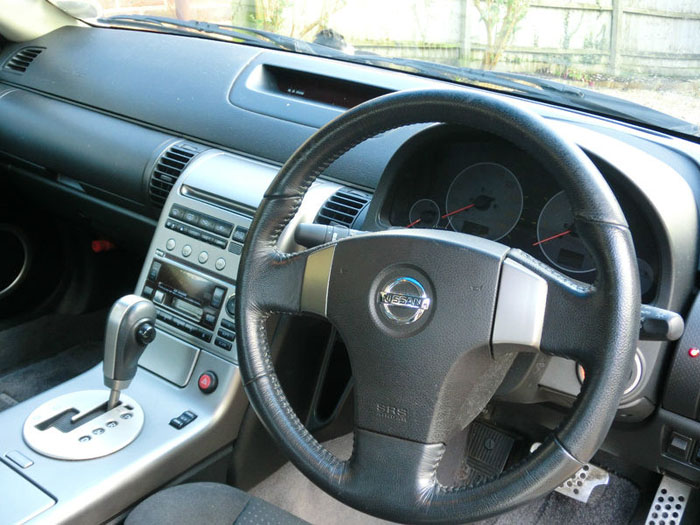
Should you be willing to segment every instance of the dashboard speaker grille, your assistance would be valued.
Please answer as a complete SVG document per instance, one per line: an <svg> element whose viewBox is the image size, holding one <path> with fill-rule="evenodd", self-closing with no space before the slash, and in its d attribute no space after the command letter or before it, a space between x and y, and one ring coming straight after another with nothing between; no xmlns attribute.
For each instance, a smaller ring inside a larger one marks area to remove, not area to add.
<svg viewBox="0 0 700 525"><path fill-rule="evenodd" d="M157 207L162 208L172 188L180 175L193 157L202 150L200 147L186 143L179 143L169 147L160 157L157 162L150 180L149 191L151 202Z"/></svg>
<svg viewBox="0 0 700 525"><path fill-rule="evenodd" d="M369 194L350 188L341 188L327 200L319 212L315 221L317 224L334 225L339 225L351 227L357 218L370 201L371 197Z"/></svg>
<svg viewBox="0 0 700 525"><path fill-rule="evenodd" d="M36 47L28 47L20 50L11 57L4 66L4 69L16 72L21 74L25 72L36 57L42 52L44 48Z"/></svg>

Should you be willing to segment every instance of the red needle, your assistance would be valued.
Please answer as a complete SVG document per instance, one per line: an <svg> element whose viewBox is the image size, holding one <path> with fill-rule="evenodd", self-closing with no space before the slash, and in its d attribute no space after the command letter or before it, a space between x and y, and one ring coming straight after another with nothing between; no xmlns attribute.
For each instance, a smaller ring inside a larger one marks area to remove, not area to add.
<svg viewBox="0 0 700 525"><path fill-rule="evenodd" d="M447 213L440 218L444 219L456 214L471 208L475 206L475 204L471 204L464 207L454 211Z"/></svg>
<svg viewBox="0 0 700 525"><path fill-rule="evenodd" d="M442 219L444 219L461 212L471 208L475 206L475 204L471 204L464 207L441 216ZM412 222L405 227L410 228L416 225L422 221L421 217Z"/></svg>
<svg viewBox="0 0 700 525"><path fill-rule="evenodd" d="M552 236L542 240L536 242L532 244L533 247L550 241L560 237L562 237L571 233L573 232L570 229Z"/></svg>

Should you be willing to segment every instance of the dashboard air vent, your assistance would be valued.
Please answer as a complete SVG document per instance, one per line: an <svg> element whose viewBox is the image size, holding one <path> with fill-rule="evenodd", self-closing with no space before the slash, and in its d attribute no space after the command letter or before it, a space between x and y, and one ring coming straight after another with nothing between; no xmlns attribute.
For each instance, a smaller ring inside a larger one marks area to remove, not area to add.
<svg viewBox="0 0 700 525"><path fill-rule="evenodd" d="M161 155L156 164L149 185L149 191L151 202L157 207L162 208L171 190L178 178L192 158L202 150L200 146L188 143L181 142L171 146Z"/></svg>
<svg viewBox="0 0 700 525"><path fill-rule="evenodd" d="M16 72L21 74L25 72L33 61L43 50L43 48L35 47L28 47L20 50L11 57L5 65L4 69Z"/></svg>
<svg viewBox="0 0 700 525"><path fill-rule="evenodd" d="M371 196L365 192L345 187L340 189L328 199L319 212L315 221L318 224L324 224L339 225L351 227L370 200Z"/></svg>

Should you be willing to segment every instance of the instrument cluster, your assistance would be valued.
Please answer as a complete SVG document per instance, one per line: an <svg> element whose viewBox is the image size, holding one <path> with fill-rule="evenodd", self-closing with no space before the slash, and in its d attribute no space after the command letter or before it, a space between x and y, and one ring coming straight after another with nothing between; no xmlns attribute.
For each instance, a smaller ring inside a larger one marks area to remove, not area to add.
<svg viewBox="0 0 700 525"><path fill-rule="evenodd" d="M455 138L437 141L416 149L401 162L397 169L387 205L387 219L393 227L448 229L489 239L523 250L571 277L589 283L595 279L596 270L594 261L576 230L568 199L545 166L523 151L507 143L491 139ZM637 252L643 301L652 302L656 294L659 263L648 220L627 193L604 172L630 224Z"/></svg>

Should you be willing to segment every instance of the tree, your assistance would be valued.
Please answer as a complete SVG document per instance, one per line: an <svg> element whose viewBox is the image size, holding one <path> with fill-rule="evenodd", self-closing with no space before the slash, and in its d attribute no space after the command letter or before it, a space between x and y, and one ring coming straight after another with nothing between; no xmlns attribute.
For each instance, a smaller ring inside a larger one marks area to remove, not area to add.
<svg viewBox="0 0 700 525"><path fill-rule="evenodd" d="M473 0L486 29L487 39L487 46L482 59L482 68L487 69L493 69L499 61L506 47L511 41L517 28L517 24L523 19L528 9L530 0Z"/></svg>

